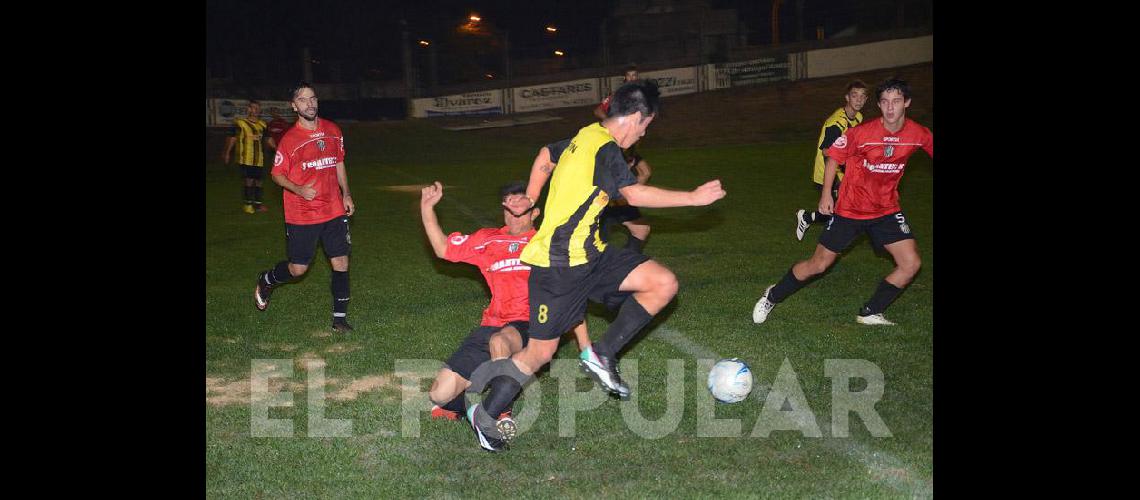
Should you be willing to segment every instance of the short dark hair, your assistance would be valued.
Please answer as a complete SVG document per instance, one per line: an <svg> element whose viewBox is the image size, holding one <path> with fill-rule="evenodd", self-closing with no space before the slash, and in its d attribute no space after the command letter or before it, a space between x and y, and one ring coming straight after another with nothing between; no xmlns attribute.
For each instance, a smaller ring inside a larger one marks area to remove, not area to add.
<svg viewBox="0 0 1140 500"><path fill-rule="evenodd" d="M905 101L911 98L910 86L906 82L900 79L892 77L878 85L876 89L876 99L881 99L883 94L887 91L892 90L896 90L903 95Z"/></svg>
<svg viewBox="0 0 1140 500"><path fill-rule="evenodd" d="M289 100L294 100L302 89L308 88L313 90L315 94L315 88L311 83L302 81L298 83L291 88L289 92L290 98Z"/></svg>
<svg viewBox="0 0 1140 500"><path fill-rule="evenodd" d="M638 71L638 68L636 64L632 63L625 67L624 73L625 72L636 71Z"/></svg>
<svg viewBox="0 0 1140 500"><path fill-rule="evenodd" d="M660 94L658 86L653 80L645 79L625 83L618 88L611 99L607 117L618 117L631 115L640 111L643 117L655 116L659 111L660 107Z"/></svg>
<svg viewBox="0 0 1140 500"><path fill-rule="evenodd" d="M527 187L527 183L520 180L516 180L504 185L500 189L500 198L504 198L510 195L519 194L526 194Z"/></svg>
<svg viewBox="0 0 1140 500"><path fill-rule="evenodd" d="M845 93L850 93L854 89L866 89L867 87L865 83L861 79L856 79L849 83L847 86Z"/></svg>

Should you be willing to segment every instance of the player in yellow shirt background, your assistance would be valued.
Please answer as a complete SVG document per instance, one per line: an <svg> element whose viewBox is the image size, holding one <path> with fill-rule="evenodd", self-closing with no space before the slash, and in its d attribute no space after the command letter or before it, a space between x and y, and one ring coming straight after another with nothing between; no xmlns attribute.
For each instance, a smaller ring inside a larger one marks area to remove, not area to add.
<svg viewBox="0 0 1140 500"><path fill-rule="evenodd" d="M228 137L223 154L223 163L229 165L232 154L236 145L237 162L242 171L244 179L244 204L243 211L251 215L256 212L264 212L268 210L262 202L262 181L265 175L263 142L268 124L260 118L261 105L257 100L250 100L247 109L247 116L243 118L235 118L232 137Z"/></svg>
<svg viewBox="0 0 1140 500"><path fill-rule="evenodd" d="M844 106L838 109L827 118L822 126L817 146L813 171L813 181L820 192L823 187L824 170L827 159L825 153L830 146L849 128L856 126L863 122L863 115L861 111L867 100L867 88L865 83L860 80L854 80L847 85L844 97L846 102ZM830 215L821 214L816 210L810 210L801 209L796 212L796 220L797 224L795 232L797 240L802 241L805 233L811 224L826 224L830 219ZM833 201L838 199L839 187L844 175L844 166L840 165L832 191Z"/></svg>

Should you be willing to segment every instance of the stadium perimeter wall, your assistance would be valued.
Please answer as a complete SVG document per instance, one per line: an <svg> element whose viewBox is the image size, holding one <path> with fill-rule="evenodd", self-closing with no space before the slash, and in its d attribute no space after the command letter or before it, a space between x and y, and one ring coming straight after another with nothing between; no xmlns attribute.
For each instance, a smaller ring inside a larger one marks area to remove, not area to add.
<svg viewBox="0 0 1140 500"><path fill-rule="evenodd" d="M743 61L689 66L641 72L642 78L655 80L661 88L664 97L776 82L816 78L856 73L864 71L933 62L933 34L833 48L817 49ZM587 105L597 103L621 84L621 76L592 78L424 98L410 99L408 105L410 116L418 118L476 115L499 115ZM244 112L245 101L241 99L206 99L207 127L231 127L233 117ZM263 102L263 112L266 105L292 112L287 102Z"/></svg>

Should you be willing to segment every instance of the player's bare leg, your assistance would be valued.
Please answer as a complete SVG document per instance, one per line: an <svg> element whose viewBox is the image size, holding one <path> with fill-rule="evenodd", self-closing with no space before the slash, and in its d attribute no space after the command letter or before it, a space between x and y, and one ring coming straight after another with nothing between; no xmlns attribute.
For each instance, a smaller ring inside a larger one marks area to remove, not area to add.
<svg viewBox="0 0 1140 500"><path fill-rule="evenodd" d="M491 360L502 359L522 350L522 341L520 332L514 327L508 325L503 328L491 336L489 340L488 347Z"/></svg>
<svg viewBox="0 0 1140 500"><path fill-rule="evenodd" d="M532 375L548 363L549 363L558 347L559 338L545 340L539 339L530 339L526 347L520 351L511 356L513 363L523 374Z"/></svg>
<svg viewBox="0 0 1140 500"><path fill-rule="evenodd" d="M574 327L573 332L580 352L591 348L592 344L589 337L588 329L584 320L583 322Z"/></svg>
<svg viewBox="0 0 1140 500"><path fill-rule="evenodd" d="M652 260L648 260L639 265L625 277L619 287L619 291L632 293L622 304L617 316L607 331L603 339L593 345L593 356L580 361L580 367L602 387L623 399L628 399L631 389L621 380L617 365L617 355L675 296L679 286L675 275L666 267Z"/></svg>
<svg viewBox="0 0 1140 500"><path fill-rule="evenodd" d="M861 309L856 321L863 324L890 326L894 324L882 316L885 310L903 290L911 283L921 267L921 259L914 239L907 239L885 245L884 249L893 257L896 267L878 286L874 294Z"/></svg>
<svg viewBox="0 0 1140 500"><path fill-rule="evenodd" d="M429 392L429 396L436 406L432 408L432 418L446 418L452 420L458 420L460 415L465 412L467 404L464 392L472 383L445 366L440 370ZM506 326L494 334L488 339L488 349L491 360L503 359L522 349L522 340L519 332L514 326ZM500 412L499 419L510 418L509 408L506 412Z"/></svg>
<svg viewBox="0 0 1140 500"><path fill-rule="evenodd" d="M457 421L465 409L465 401L463 397L463 393L471 383L467 380L449 368L445 367L440 369L429 391L429 397L435 406L431 409L431 418L444 418Z"/></svg>
<svg viewBox="0 0 1140 500"><path fill-rule="evenodd" d="M805 281L826 271L838 259L838 254L831 251L822 245L817 244L816 250L810 258L806 260L798 262L792 267L792 272L798 281ZM781 296L780 301L790 293Z"/></svg>
<svg viewBox="0 0 1140 500"><path fill-rule="evenodd" d="M817 244L816 250L808 260L796 262L777 284L768 287L755 305L753 311L753 321L758 324L763 323L772 309L786 298L804 286L810 279L823 273L834 264L838 257L838 253L831 251L821 244Z"/></svg>

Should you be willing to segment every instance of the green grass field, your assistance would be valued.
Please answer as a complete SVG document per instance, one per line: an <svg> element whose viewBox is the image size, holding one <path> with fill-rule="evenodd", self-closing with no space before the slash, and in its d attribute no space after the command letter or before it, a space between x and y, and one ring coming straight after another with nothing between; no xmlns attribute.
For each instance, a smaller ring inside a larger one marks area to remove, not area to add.
<svg viewBox="0 0 1140 500"><path fill-rule="evenodd" d="M502 222L495 189L510 179L524 179L537 147L563 136L535 137L550 130L569 131L587 123L587 110L578 124L565 121L540 129L523 127L473 132L447 132L428 122L344 125L350 180L358 213L353 217L350 320L357 330L348 336L330 334L329 265L320 251L304 280L277 290L267 312L256 311L251 295L255 275L286 256L280 190L267 179L268 214L242 214L238 170L206 159L206 428L207 492L210 497L599 496L923 497L933 495L933 163L923 152L913 156L901 185L902 205L917 236L925 266L915 281L886 312L898 327L866 327L853 322L858 309L893 265L888 257L875 254L863 236L828 273L777 307L764 325L753 325L750 311L763 289L812 252L821 227L813 227L803 242L795 241L793 213L818 201L808 175L818 125L805 124L786 141L705 147L674 141L647 141L641 151L654 166L653 185L689 189L711 178L721 178L729 196L708 208L646 209L654 228L645 252L673 270L681 281L678 297L621 357L638 362L637 405L647 420L667 415L668 360L683 364L683 416L677 428L656 439L643 438L624 422L621 402L609 398L595 408L577 413L573 437L560 437L558 380L546 371L540 378L542 398L522 398L515 413L538 409L538 417L505 454L482 452L465 422L430 421L423 405L417 437L401 433L401 379L394 374L399 360L445 360L479 319L489 294L475 267L439 261L430 251L418 217L418 190L393 188L441 180L447 187L438 211L444 231L467 231ZM875 438L858 415L850 416L850 438L831 437L832 379L825 375L825 360L864 359L882 369L885 393L875 409L893 436ZM705 356L738 357L751 365L758 388L744 403L715 405L716 419L737 419L740 430L727 437L700 437L701 409L712 403L696 359ZM798 431L776 431L765 437L751 437L765 402L762 397L787 359L824 437L806 437ZM292 376L274 380L293 405L270 408L267 416L292 422L292 437L251 437L251 360L280 359L293 366ZM324 418L352 420L347 437L308 437L314 407L308 400L306 358L324 361ZM588 320L593 338L600 338L612 317L593 307ZM576 357L576 345L567 336L555 359ZM577 391L595 390L584 376L576 382ZM433 369L418 387L426 392Z"/></svg>

